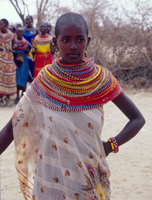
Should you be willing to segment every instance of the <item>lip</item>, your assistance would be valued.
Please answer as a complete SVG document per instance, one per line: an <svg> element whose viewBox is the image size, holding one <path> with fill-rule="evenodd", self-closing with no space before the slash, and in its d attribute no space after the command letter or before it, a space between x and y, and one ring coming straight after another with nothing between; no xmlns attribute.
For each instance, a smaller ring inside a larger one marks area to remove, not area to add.
<svg viewBox="0 0 152 200"><path fill-rule="evenodd" d="M69 57L74 58L80 56L77 54L68 54Z"/></svg>

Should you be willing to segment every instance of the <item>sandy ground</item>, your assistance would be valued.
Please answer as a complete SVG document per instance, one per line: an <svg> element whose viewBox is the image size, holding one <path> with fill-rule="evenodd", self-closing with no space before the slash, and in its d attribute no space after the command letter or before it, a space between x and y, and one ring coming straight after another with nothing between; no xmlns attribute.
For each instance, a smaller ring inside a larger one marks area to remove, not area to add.
<svg viewBox="0 0 152 200"><path fill-rule="evenodd" d="M107 158L111 171L111 190L112 188L111 200L152 200L152 154L150 153L152 142L152 92L146 92L142 91L136 92L131 91L126 93L133 101L139 108L143 114L146 120L146 124L136 137L129 142L120 147L120 152L117 154L110 154ZM12 143L8 148L1 156L1 182L1 196L0 200L23 200L23 197L20 191L19 184L17 176L14 165L14 144ZM114 136L122 129L124 125L127 121L127 119L117 108L112 102L110 102L104 106L105 116L105 121L103 130L102 135L102 140L107 140L109 137ZM8 122L12 115L14 110L15 106L7 108L0 108L0 130Z"/></svg>

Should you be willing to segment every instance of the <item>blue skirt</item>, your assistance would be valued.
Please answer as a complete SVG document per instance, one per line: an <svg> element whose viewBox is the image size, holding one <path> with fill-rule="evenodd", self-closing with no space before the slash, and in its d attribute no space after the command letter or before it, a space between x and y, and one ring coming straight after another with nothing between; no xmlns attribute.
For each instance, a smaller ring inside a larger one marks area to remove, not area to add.
<svg viewBox="0 0 152 200"><path fill-rule="evenodd" d="M22 86L20 87L26 88L27 82L28 82L29 72L29 66L28 57L27 59L26 55L22 54L21 55L23 59L23 61L22 65L18 66L20 65L18 64L16 59L18 54L16 55L15 56L15 63L17 67L16 72L16 81L17 85Z"/></svg>

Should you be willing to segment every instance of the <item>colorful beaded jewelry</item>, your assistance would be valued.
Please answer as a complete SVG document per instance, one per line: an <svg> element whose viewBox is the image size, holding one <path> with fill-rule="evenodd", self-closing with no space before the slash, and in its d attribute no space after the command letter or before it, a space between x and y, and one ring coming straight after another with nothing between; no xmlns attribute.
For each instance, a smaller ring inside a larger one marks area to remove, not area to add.
<svg viewBox="0 0 152 200"><path fill-rule="evenodd" d="M79 64L67 65L63 64L61 59L56 60L50 65L45 66L38 75L31 85L31 91L27 91L28 96L32 98L36 102L41 103L45 106L48 106L48 102L47 104L44 103L46 99L50 101L50 108L56 108L51 105L55 103L59 110L68 112L79 111L93 109L100 106L116 97L121 93L122 89L117 81L108 70L98 65L96 65L92 59L87 57L83 57L83 62Z"/></svg>
<svg viewBox="0 0 152 200"><path fill-rule="evenodd" d="M115 138L113 137L112 137L108 139L109 144L110 143L112 150L113 153L117 153L119 151L119 147L117 142Z"/></svg>

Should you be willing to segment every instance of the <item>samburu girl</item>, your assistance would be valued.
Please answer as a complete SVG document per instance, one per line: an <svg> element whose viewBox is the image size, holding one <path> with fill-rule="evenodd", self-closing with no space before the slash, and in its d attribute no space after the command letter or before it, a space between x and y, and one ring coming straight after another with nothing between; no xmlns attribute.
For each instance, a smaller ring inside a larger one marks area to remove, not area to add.
<svg viewBox="0 0 152 200"><path fill-rule="evenodd" d="M84 56L85 51L90 41L90 37L88 37L88 27L86 22L83 17L75 13L66 13L59 18L56 22L54 44L57 45L62 59L55 60L54 63L43 68L20 101L16 108L12 118L0 133L0 153L2 153L13 140L15 141L15 150L16 158L15 163L21 186L25 199L42 200L42 199L53 200L59 200L63 199L72 200L76 199L93 200L106 200L110 199L110 180L109 182L110 171L105 158L111 152L117 153L120 146L135 136L145 123L143 116L131 100L125 95L117 81L109 71L98 65L96 65L92 59ZM114 137L103 143L100 137L103 123L103 105L109 101L112 101L124 114L128 118L128 122L120 132Z"/></svg>

